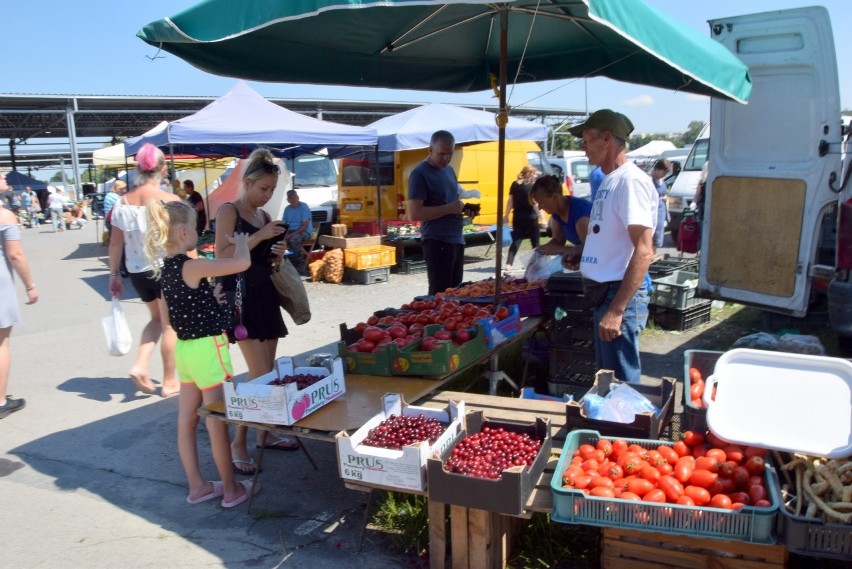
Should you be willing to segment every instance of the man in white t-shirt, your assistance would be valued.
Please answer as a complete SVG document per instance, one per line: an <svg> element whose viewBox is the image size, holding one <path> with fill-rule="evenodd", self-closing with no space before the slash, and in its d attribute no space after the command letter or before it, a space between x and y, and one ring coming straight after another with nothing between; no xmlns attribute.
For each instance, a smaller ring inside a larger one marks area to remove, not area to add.
<svg viewBox="0 0 852 569"><path fill-rule="evenodd" d="M626 116L608 109L595 111L584 123L570 129L571 134L582 139L581 146L585 151L591 165L600 166L605 176L596 194L589 221L589 230L580 256L580 270L589 285L589 293L600 298L594 317L597 338L595 344L597 367L614 370L618 379L633 382L640 382L639 335L646 323L648 314L648 298L645 277L654 253L653 236L657 221L658 195L649 176L626 158L626 142L634 127Z"/></svg>

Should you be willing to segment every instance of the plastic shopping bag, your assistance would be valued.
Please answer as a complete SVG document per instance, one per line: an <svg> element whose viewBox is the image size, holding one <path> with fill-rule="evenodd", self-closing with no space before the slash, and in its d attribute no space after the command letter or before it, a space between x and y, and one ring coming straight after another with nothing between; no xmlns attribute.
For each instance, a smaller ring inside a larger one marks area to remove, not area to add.
<svg viewBox="0 0 852 569"><path fill-rule="evenodd" d="M523 277L529 281L547 279L551 274L563 271L562 262L562 255L543 255L533 249Z"/></svg>
<svg viewBox="0 0 852 569"><path fill-rule="evenodd" d="M112 306L110 314L102 319L102 324L106 339L108 352L112 356L118 357L127 354L130 350L132 346L132 336L120 303L118 297L112 298Z"/></svg>
<svg viewBox="0 0 852 569"><path fill-rule="evenodd" d="M512 243L512 236L511 229L507 226L503 224L501 238L501 243L503 247L509 247Z"/></svg>

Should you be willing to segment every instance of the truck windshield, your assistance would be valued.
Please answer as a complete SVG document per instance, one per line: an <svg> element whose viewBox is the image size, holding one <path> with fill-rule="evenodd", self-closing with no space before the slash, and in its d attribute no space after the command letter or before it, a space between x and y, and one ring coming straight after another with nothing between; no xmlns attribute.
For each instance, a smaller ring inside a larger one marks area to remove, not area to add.
<svg viewBox="0 0 852 569"><path fill-rule="evenodd" d="M708 158L709 140L708 138L696 140L693 147L690 152L683 169L690 171L701 171Z"/></svg>
<svg viewBox="0 0 852 569"><path fill-rule="evenodd" d="M293 158L286 158L284 159L287 170L294 174L293 187L298 188L321 186L333 186L337 184L337 174L332 161L325 155L304 154L295 158L295 164Z"/></svg>

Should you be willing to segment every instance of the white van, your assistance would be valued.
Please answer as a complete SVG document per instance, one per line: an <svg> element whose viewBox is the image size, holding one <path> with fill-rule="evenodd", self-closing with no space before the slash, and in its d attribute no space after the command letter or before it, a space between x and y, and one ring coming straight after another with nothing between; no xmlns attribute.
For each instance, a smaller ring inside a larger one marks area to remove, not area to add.
<svg viewBox="0 0 852 569"><path fill-rule="evenodd" d="M683 215L683 210L691 206L695 196L697 186L700 180L702 169L708 157L710 123L703 127L685 159L681 164L681 170L674 182L669 193L668 209L670 214L670 220L668 228L671 232L672 238L676 242L679 228Z"/></svg>
<svg viewBox="0 0 852 569"><path fill-rule="evenodd" d="M713 98L711 102L708 175L699 272L699 290L702 296L737 301L796 317L805 316L817 295L826 294L830 324L839 335L841 348L852 348L852 189L849 185L850 161L842 159L844 136L848 145L849 131L842 126L838 74L832 30L827 11L820 6L713 20L709 22L712 35L746 64L754 86L748 105Z"/></svg>
<svg viewBox="0 0 852 569"><path fill-rule="evenodd" d="M303 154L295 158L283 158L284 163L292 178L292 187L298 192L300 201L304 202L311 208L314 227L323 222L336 222L338 215L337 203L338 199L338 175L336 163L329 158L326 150L316 154Z"/></svg>

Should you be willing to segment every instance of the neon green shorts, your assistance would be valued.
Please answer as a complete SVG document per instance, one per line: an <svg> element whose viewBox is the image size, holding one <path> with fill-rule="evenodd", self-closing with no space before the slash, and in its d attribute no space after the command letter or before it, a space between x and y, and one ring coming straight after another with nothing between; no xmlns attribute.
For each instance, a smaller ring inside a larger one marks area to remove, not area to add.
<svg viewBox="0 0 852 569"><path fill-rule="evenodd" d="M229 352L229 343L226 334L202 338L177 341L175 357L177 371L181 383L194 383L199 389L204 390L218 386L226 379L233 377L233 370Z"/></svg>

